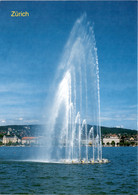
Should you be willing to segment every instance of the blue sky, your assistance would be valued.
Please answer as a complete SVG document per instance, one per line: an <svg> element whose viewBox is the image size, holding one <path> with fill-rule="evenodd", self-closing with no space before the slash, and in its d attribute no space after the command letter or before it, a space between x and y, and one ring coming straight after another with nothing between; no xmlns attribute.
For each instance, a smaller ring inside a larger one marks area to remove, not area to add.
<svg viewBox="0 0 138 195"><path fill-rule="evenodd" d="M49 91L57 70L59 62L62 56L63 50L75 21L85 12L89 21L93 24L98 52L98 56L100 73L101 115L101 124L104 126L126 127L125 128L137 129L137 68L137 15L136 2L95 2L90 2L0 2L0 90L0 125L15 124L41 124L47 117L46 107ZM29 12L29 17L11 17L10 15L13 10L18 11L25 11Z"/></svg>

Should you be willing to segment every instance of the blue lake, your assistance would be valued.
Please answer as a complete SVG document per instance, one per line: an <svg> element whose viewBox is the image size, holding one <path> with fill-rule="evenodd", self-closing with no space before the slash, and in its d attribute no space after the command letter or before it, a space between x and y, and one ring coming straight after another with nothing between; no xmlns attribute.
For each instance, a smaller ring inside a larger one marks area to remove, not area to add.
<svg viewBox="0 0 138 195"><path fill-rule="evenodd" d="M16 193L35 194L96 194L134 194L138 194L137 187L137 147L111 147L103 148L103 158L106 158L110 160L110 163L106 164L81 164L77 165L69 164L54 164L38 162L24 161L24 160L33 158L33 155L38 148L32 147L0 147L0 194L12 194Z"/></svg>

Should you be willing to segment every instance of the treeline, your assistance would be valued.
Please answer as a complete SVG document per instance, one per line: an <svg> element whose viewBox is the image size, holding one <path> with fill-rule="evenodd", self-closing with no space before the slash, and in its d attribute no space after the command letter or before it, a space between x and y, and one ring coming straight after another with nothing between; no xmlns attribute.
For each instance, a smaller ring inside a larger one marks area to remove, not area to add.
<svg viewBox="0 0 138 195"><path fill-rule="evenodd" d="M116 135L120 134L121 136L125 135L134 136L132 135L137 135L138 131L136 130L127 129L123 128L108 127L101 127L101 134L105 136L105 135L112 134L118 134Z"/></svg>
<svg viewBox="0 0 138 195"><path fill-rule="evenodd" d="M1 137L5 134L7 134L9 128L13 129L12 130L11 133L13 133L20 137L27 136L39 136L43 135L44 131L45 128L47 128L43 125L9 125L7 126L0 126L0 137ZM136 130L122 128L108 127L103 127L102 125L101 129L101 133L102 137L106 136L107 135L114 134L122 136L126 135L128 136L132 136L137 135L138 131ZM88 132L92 126L90 125L88 125ZM59 125L59 127L57 129L61 127Z"/></svg>

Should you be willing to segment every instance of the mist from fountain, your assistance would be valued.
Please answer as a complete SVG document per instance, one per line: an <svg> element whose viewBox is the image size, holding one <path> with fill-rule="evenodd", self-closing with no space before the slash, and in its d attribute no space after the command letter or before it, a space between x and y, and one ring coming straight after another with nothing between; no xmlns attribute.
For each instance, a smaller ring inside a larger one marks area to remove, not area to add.
<svg viewBox="0 0 138 195"><path fill-rule="evenodd" d="M56 83L58 83L55 96L53 105L51 109L49 120L49 124L46 130L46 138L47 142L46 153L46 159L50 161L69 162L81 162L82 160L87 163L91 161L96 162L103 160L102 159L101 128L100 127L100 101L99 78L99 71L98 62L97 51L94 33L93 28L89 22L87 22L87 17L84 13L75 23L63 52L63 55L57 73ZM89 150L88 143L91 142L92 150ZM88 124L92 124L91 128L88 128Z"/></svg>

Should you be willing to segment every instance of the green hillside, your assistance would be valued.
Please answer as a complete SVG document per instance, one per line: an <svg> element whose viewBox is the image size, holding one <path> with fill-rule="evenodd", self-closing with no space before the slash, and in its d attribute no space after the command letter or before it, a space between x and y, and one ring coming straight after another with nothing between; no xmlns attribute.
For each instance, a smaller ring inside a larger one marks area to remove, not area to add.
<svg viewBox="0 0 138 195"><path fill-rule="evenodd" d="M0 126L0 134L1 136L5 134L7 134L9 128L11 128L12 129L11 134L15 134L20 137L27 136L39 136L43 135L43 134L45 127L44 125L10 125L6 126ZM120 134L121 136L124 135L132 136L137 134L138 131L136 130L127 129L123 128L107 127L103 127L102 125L101 129L101 133L103 137L110 134L115 134L119 135ZM88 132L91 127L91 125L88 125ZM58 128L60 128L59 126Z"/></svg>
<svg viewBox="0 0 138 195"><path fill-rule="evenodd" d="M113 134L118 134L125 135L126 134L132 136L132 135L136 135L138 132L137 130L134 130L122 128L108 127L101 127L101 131L102 135Z"/></svg>

